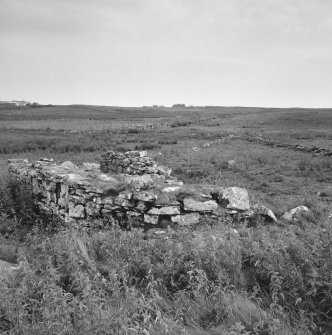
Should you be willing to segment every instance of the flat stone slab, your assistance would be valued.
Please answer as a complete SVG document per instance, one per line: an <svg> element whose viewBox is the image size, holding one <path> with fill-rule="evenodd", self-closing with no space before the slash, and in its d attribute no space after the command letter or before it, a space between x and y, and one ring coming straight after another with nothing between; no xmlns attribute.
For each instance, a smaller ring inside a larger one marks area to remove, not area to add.
<svg viewBox="0 0 332 335"><path fill-rule="evenodd" d="M223 189L219 196L219 200L222 206L231 209L244 211L250 209L249 198L249 196L247 190L242 188L234 187L228 187L230 188Z"/></svg>
<svg viewBox="0 0 332 335"><path fill-rule="evenodd" d="M150 224L157 225L159 220L159 215L156 215L144 214L144 222Z"/></svg>
<svg viewBox="0 0 332 335"><path fill-rule="evenodd" d="M190 213L188 214L178 215L171 217L172 222L176 223L183 226L186 226L199 223L200 219L200 214L198 213Z"/></svg>
<svg viewBox="0 0 332 335"><path fill-rule="evenodd" d="M155 207L151 209L148 213L148 214L153 215L176 215L180 214L180 207L178 206L165 206L163 207L157 208Z"/></svg>
<svg viewBox="0 0 332 335"><path fill-rule="evenodd" d="M197 201L193 199L189 198L187 198L183 200L184 208L187 211L200 212L213 211L217 209L218 208L218 204L213 200L209 200L204 202Z"/></svg>

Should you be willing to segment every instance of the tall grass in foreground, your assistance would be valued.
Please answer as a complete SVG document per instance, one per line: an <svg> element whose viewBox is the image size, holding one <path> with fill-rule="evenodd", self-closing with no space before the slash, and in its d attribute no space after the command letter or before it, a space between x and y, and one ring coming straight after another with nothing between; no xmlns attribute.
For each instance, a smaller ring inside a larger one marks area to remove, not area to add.
<svg viewBox="0 0 332 335"><path fill-rule="evenodd" d="M221 225L213 227L205 226L194 232L180 231L176 239L144 240L142 231L123 232L118 229L89 233L68 229L61 230L56 235L33 233L19 251L21 269L6 281L1 283L0 296L0 309L8 323L7 328L13 334L191 334L194 330L209 334L323 334L331 319L332 293L331 231L327 231L327 226L310 229L263 227L256 229L241 228L238 232Z"/></svg>
<svg viewBox="0 0 332 335"><path fill-rule="evenodd" d="M239 224L232 226L220 222L212 225L207 222L194 230L188 229L179 230L174 237L168 239L146 240L142 230L133 230L128 232L115 228L98 231L88 231L53 227L56 223L53 219L34 212L33 203L14 185L10 184L1 195L4 214L3 221L10 220L14 222L14 228L7 242L11 239L18 249L19 270L0 282L0 332L4 334L213 334L239 335L327 334L331 334L332 302L332 228L327 218L314 225L304 220L296 225L283 226L266 226L259 224L254 228L248 228ZM15 235L21 226L29 227L22 240Z"/></svg>

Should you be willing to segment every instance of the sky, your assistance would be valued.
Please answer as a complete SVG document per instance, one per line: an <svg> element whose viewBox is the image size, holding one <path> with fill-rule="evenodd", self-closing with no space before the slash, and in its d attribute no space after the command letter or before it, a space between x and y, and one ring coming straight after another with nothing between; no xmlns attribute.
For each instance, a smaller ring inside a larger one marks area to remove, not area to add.
<svg viewBox="0 0 332 335"><path fill-rule="evenodd" d="M332 107L332 0L86 0L0 0L0 100L23 99L42 103L63 104L87 104L121 106L138 106L155 104L168 106L177 103L192 105L291 107Z"/></svg>

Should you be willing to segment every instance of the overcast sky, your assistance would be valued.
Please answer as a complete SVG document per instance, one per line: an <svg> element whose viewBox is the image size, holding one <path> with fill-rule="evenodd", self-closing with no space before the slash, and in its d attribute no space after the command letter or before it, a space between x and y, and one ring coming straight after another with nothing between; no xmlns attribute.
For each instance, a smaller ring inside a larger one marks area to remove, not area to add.
<svg viewBox="0 0 332 335"><path fill-rule="evenodd" d="M64 0L0 0L0 100L25 99L43 103L66 104L72 103L133 106L182 103L197 105L214 105L332 107L332 0Z"/></svg>

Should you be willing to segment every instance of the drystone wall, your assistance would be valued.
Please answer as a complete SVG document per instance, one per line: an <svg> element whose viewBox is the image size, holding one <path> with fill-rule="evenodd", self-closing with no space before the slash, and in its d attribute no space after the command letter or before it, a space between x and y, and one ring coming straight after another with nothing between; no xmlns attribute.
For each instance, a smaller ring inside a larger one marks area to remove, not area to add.
<svg viewBox="0 0 332 335"><path fill-rule="evenodd" d="M125 153L121 153L110 150L101 155L100 168L102 172L106 173L110 172L117 173L124 173L132 175L155 174L164 176L169 177L171 173L171 169L165 167L157 164L152 158L146 156L147 152L145 151L129 151Z"/></svg>
<svg viewBox="0 0 332 335"><path fill-rule="evenodd" d="M259 143L264 145L269 146L276 148L283 148L310 153L328 157L332 157L332 151L328 149L324 148L320 148L316 146L307 147L301 144L292 144L284 143L273 140L260 137L249 137L247 141Z"/></svg>
<svg viewBox="0 0 332 335"><path fill-rule="evenodd" d="M84 163L79 166L67 161L57 166L52 160L42 159L31 163L24 159L9 159L8 164L8 169L11 174L30 189L36 202L41 209L51 212L61 217L67 222L86 222L98 219L110 221L125 226L163 227L167 224L178 225L189 225L198 223L203 217L218 218L226 212L237 212L246 213L250 210L248 192L244 189L235 187L225 188L213 185L187 185L171 176L171 170L157 165L154 160L146 156L146 152L129 152L122 154L110 151L102 155L101 164L89 163Z"/></svg>

